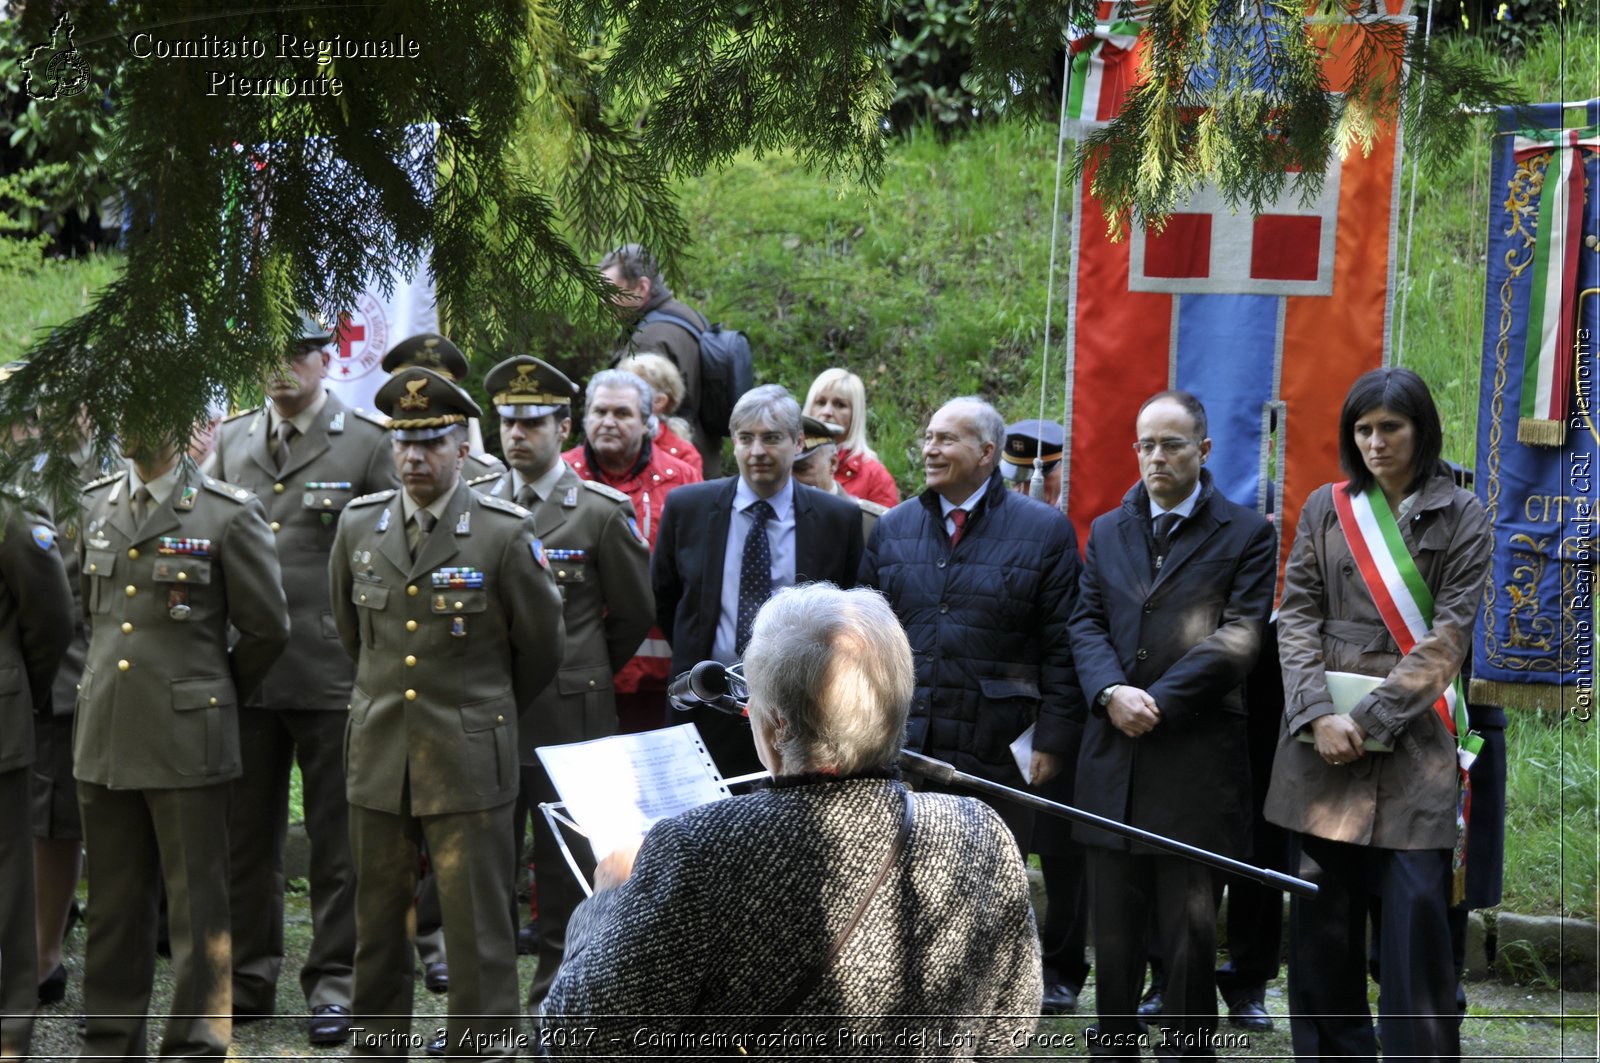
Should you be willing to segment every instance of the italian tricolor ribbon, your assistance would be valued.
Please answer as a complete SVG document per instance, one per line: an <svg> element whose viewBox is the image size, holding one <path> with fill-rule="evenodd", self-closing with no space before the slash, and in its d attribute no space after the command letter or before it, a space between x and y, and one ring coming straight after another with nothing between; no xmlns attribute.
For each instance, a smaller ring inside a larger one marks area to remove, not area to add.
<svg viewBox="0 0 1600 1063"><path fill-rule="evenodd" d="M1550 446L1563 446L1572 392L1574 321L1577 301L1573 290L1577 275L1585 190L1582 150L1600 150L1600 139L1595 128L1579 130L1528 130L1514 139L1514 156L1519 162L1544 153L1553 153L1544 177L1535 234L1529 321L1524 348L1518 439L1522 443Z"/></svg>
<svg viewBox="0 0 1600 1063"><path fill-rule="evenodd" d="M1345 482L1335 485L1332 492L1339 523L1363 581L1385 625L1403 655L1410 652L1432 630L1435 605L1433 596L1409 551L1387 499L1375 484L1362 494L1351 495ZM1482 745L1482 737L1469 731L1465 696L1458 674L1434 702L1435 710L1457 743L1459 790L1457 813L1457 839L1453 860L1454 902L1464 896L1467 819L1470 811L1470 768Z"/></svg>

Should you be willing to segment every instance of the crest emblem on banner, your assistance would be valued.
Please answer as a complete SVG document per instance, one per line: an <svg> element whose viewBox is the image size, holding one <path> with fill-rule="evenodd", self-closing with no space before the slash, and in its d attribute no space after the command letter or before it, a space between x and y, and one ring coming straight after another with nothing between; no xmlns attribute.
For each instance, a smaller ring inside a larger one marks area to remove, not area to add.
<svg viewBox="0 0 1600 1063"><path fill-rule="evenodd" d="M334 381L352 381L362 378L377 369L389 347L390 328L385 308L370 292L361 292L352 311L340 316L329 374Z"/></svg>

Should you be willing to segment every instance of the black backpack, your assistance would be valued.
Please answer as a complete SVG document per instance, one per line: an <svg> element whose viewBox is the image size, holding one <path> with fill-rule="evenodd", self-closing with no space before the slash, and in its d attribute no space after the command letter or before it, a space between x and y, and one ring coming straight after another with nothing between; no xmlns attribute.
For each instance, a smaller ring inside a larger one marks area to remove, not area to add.
<svg viewBox="0 0 1600 1063"><path fill-rule="evenodd" d="M646 313L641 322L664 321L680 326L696 337L700 354L700 391L696 408L696 415L702 428L716 438L728 436L728 423L736 402L754 386L753 354L747 336L736 329L725 329L717 322L703 330L691 319L659 309Z"/></svg>

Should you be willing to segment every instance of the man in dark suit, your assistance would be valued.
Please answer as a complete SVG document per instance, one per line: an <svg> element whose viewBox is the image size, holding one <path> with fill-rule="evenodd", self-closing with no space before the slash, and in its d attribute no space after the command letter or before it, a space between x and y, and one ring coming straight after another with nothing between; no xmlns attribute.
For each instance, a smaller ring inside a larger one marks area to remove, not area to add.
<svg viewBox="0 0 1600 1063"><path fill-rule="evenodd" d="M628 495L602 483L582 479L561 458L561 445L571 430L571 402L578 388L554 366L526 355L499 362L485 377L485 386L499 415L502 450L512 470L484 488L484 493L519 504L534 514L534 530L550 560L562 598L567 650L558 675L519 716L518 746L522 773L515 835L521 840L523 819L531 812L536 873L538 970L528 1000L534 1007L543 999L562 957L568 918L582 896L538 803L559 800L534 750L539 746L592 740L616 734L618 723L612 676L627 663L654 622L654 603L649 581L649 552Z"/></svg>
<svg viewBox="0 0 1600 1063"><path fill-rule="evenodd" d="M863 547L861 512L854 504L793 481L792 466L802 444L801 415L797 401L779 385L754 388L737 403L729 421L740 476L680 487L668 499L651 568L658 622L673 650L671 673L676 676L706 658L731 663L741 659L756 612L772 593L782 588L813 581L830 581L844 587L853 586ZM747 722L713 711L691 714L716 764L726 777L761 770Z"/></svg>
<svg viewBox="0 0 1600 1063"><path fill-rule="evenodd" d="M1168 391L1145 400L1136 423L1141 478L1118 508L1093 522L1071 636L1079 677L1090 709L1083 735L1075 792L1079 807L1228 856L1243 857L1251 804L1242 685L1257 657L1274 590L1275 542L1269 521L1221 496L1203 467L1211 448L1204 407L1187 392ZM1166 1053L1210 1057L1216 1023L1214 883L1207 867L1180 857L1152 853L1082 825L1074 833L1088 846L1099 1022L1087 1039L1092 1055L1138 1059L1139 1034L1136 1013L1153 911L1165 971L1167 1031L1157 1048Z"/></svg>
<svg viewBox="0 0 1600 1063"><path fill-rule="evenodd" d="M230 908L233 930L233 1004L236 1023L275 1014L277 982L284 958L284 867L291 769L297 762L303 779L312 915L312 943L299 977L309 1014L308 1034L311 1045L340 1044L348 1038L355 943L354 870L349 844L343 749L354 668L334 630L325 574L339 513L352 499L398 485L387 432L377 416L349 410L324 384L333 332L327 324L304 313L284 367L267 385L268 403L225 420L220 427L209 469L222 479L250 490L264 507L274 538L290 612L290 647L239 715L243 774L234 784L230 840Z"/></svg>

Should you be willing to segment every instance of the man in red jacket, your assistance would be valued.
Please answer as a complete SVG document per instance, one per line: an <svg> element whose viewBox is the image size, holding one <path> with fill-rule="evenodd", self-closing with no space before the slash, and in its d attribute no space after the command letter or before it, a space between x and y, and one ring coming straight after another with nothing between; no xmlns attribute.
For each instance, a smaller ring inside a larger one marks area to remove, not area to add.
<svg viewBox="0 0 1600 1063"><path fill-rule="evenodd" d="M654 552L657 531L668 492L684 484L700 482L701 476L691 466L652 446L647 426L654 395L648 383L633 374L617 370L604 370L591 378L586 389L584 424L585 442L561 455L581 477L606 484L626 494L633 504L640 531ZM652 628L636 654L617 675L614 682L620 733L629 733L652 729L664 723L666 686L672 652L658 628Z"/></svg>

